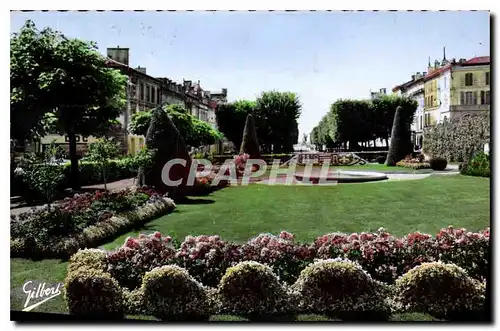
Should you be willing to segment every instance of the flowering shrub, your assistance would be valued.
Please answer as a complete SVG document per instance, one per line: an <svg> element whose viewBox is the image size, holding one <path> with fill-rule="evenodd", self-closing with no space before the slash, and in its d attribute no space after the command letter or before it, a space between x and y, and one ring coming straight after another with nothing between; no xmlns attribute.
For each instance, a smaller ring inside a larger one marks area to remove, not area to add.
<svg viewBox="0 0 500 331"><path fill-rule="evenodd" d="M176 253L175 249L171 243L172 239L170 236L162 237L159 232L147 236L142 234L137 239L128 237L123 246L116 250L108 253L107 257L108 267L107 271L116 279L118 280L121 285L130 289L134 289L141 284L143 275L147 272L155 268L162 266L166 264L170 264Z"/></svg>
<svg viewBox="0 0 500 331"><path fill-rule="evenodd" d="M107 239L120 231L126 230L130 226L144 221L161 213L166 213L176 207L171 199L165 198L152 191L148 193L137 190L128 189L108 194L97 192L93 194L77 194L72 198L68 198L58 205L49 210L48 207L36 209L16 216L11 214L11 252L12 256L31 257L66 257L76 252L79 248L88 247L96 247L103 239ZM126 218L119 215L126 212Z"/></svg>
<svg viewBox="0 0 500 331"><path fill-rule="evenodd" d="M119 318L123 316L123 302L122 291L117 281L112 278L108 273L90 268L85 270L81 268L68 274L65 281L65 289L66 291L65 298L70 314L81 315L95 319L98 318Z"/></svg>
<svg viewBox="0 0 500 331"><path fill-rule="evenodd" d="M235 155L233 159L237 173L237 177L239 177L243 176L245 169L248 158L249 160L249 155L245 153L246 154Z"/></svg>
<svg viewBox="0 0 500 331"><path fill-rule="evenodd" d="M381 229L374 233L347 234L339 233L328 234L317 238L312 246L317 252L318 257L324 259L342 257L358 262L374 279L388 283L393 283L396 278L421 263L440 260L452 262L467 270L474 277L480 279L488 274L489 229L476 233L467 232L463 229L454 232L451 227L447 229L442 229L435 239L430 235L417 232L409 234L402 238L395 237Z"/></svg>
<svg viewBox="0 0 500 331"><path fill-rule="evenodd" d="M231 314L250 317L268 315L266 316L279 315L288 312L287 297L285 288L279 282L277 277L269 267L254 261L242 262L235 266L228 269L222 278L218 287L217 294L217 298L220 305L220 312L224 314Z"/></svg>
<svg viewBox="0 0 500 331"><path fill-rule="evenodd" d="M337 259L330 260L320 260L307 266L301 273L299 278L296 283L292 286L293 290L299 293L300 297L299 308L301 312L318 314L341 315L347 312L374 312L386 314L391 310L385 300L387 295L387 291L382 284L373 280L368 273L363 270L360 265L349 260Z"/></svg>
<svg viewBox="0 0 500 331"><path fill-rule="evenodd" d="M283 230L277 237L271 234L262 234L248 241L249 242L241 247L242 255L242 259L248 261L256 261L271 266L273 270L281 280L291 284L296 280L301 270L308 264L312 262L315 256L315 250L307 245L299 245L294 242L294 235Z"/></svg>
<svg viewBox="0 0 500 331"><path fill-rule="evenodd" d="M144 294L144 301L148 311L155 317L165 320L192 320L207 319L211 314L212 307L209 303L207 292L203 285L190 276L186 270L177 266L162 266L146 273L144 277L141 289Z"/></svg>
<svg viewBox="0 0 500 331"><path fill-rule="evenodd" d="M205 285L215 287L219 282L222 276L225 272L227 268L238 263L241 259L241 253L238 245L226 243L218 236L212 236L202 235L197 237L187 236L182 244L176 254L176 261L178 265L188 270L190 274Z"/></svg>
<svg viewBox="0 0 500 331"><path fill-rule="evenodd" d="M467 276L466 271L456 265L439 262L424 263L414 268L398 279L395 284L395 294L394 301L398 311L403 312L425 312L439 318L448 317L453 314L479 310L483 309L485 301L484 284Z"/></svg>

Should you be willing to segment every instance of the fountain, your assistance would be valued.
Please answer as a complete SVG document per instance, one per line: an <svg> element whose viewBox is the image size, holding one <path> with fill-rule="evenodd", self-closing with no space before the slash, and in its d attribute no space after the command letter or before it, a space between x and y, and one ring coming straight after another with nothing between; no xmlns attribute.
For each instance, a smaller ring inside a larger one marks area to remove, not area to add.
<svg viewBox="0 0 500 331"><path fill-rule="evenodd" d="M337 170L336 173L328 173L326 177L319 174L312 174L309 176L302 174L295 173L294 177L296 181L305 184L312 184L347 183L356 183L378 181L387 180L388 178L385 174L368 172L348 171Z"/></svg>

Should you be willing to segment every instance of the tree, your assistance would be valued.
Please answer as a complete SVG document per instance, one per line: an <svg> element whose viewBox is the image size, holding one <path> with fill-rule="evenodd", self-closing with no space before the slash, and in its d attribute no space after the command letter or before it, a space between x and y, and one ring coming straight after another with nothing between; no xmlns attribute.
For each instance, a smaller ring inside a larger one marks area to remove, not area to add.
<svg viewBox="0 0 500 331"><path fill-rule="evenodd" d="M240 154L248 154L250 158L255 159L260 158L259 142L258 141L255 126L252 115L248 113L245 126L243 133L241 146L240 150Z"/></svg>
<svg viewBox="0 0 500 331"><path fill-rule="evenodd" d="M216 117L218 128L231 143L232 141L238 151L240 149L242 141L242 132L244 129L247 115L255 113L256 101L240 100L235 102L219 105L216 112ZM258 126L256 130L259 130Z"/></svg>
<svg viewBox="0 0 500 331"><path fill-rule="evenodd" d="M185 189L191 165L191 158L188 153L186 145L183 138L167 113L160 106L152 110L151 122L146 135L146 145L148 149L152 151L151 160L151 165L147 167L141 167L138 176L138 184L143 185L154 186L160 193L167 193L174 199L180 199L184 197L185 193ZM177 164L172 167L169 172L169 177L172 181L181 180L181 184L176 187L167 184L163 181L162 174L165 165L169 161L175 159L181 159L187 161L185 166Z"/></svg>
<svg viewBox="0 0 500 331"><path fill-rule="evenodd" d="M298 126L297 121L301 113L301 104L296 94L289 92L268 91L262 93L256 102L255 116L257 119L256 124L259 129L257 131L261 141L267 145L273 145L273 153L289 153L293 152L293 146L298 140Z"/></svg>
<svg viewBox="0 0 500 331"><path fill-rule="evenodd" d="M212 127L207 123L198 119L192 115L188 113L184 107L179 105L170 105L162 108L169 116L178 130L185 140L185 143L189 146L196 147L214 144L217 139L222 139L222 135L219 131ZM136 112L132 117L128 129L132 134L141 135L146 135L152 116L152 110Z"/></svg>
<svg viewBox="0 0 500 331"><path fill-rule="evenodd" d="M48 206L48 212L51 208L51 203L54 199L57 188L63 181L65 179L63 171L63 167L59 166L63 163L61 156L64 152L55 144L53 143L46 147L40 158L33 154L29 154L24 157L21 162L18 174L22 175L22 179L25 184L43 197Z"/></svg>
<svg viewBox="0 0 500 331"><path fill-rule="evenodd" d="M107 193L107 173L111 159L118 157L120 153L120 149L119 145L115 142L109 139L103 138L105 139L100 139L95 142L90 144L87 159L97 164L101 170L102 176L104 183L105 190Z"/></svg>
<svg viewBox="0 0 500 331"><path fill-rule="evenodd" d="M33 22L28 21L18 35L14 35L11 41L11 47L15 50L11 56L11 66L17 71L12 75L16 78L11 88L11 102L15 107L10 111L16 113L14 127L19 128L17 118L22 118L24 113L29 113L31 118L35 117L39 119L49 113L53 114L49 131L68 136L71 165L71 187L76 190L80 188L78 162L76 151L76 138L78 134L85 136L93 135L101 136L107 133L120 114L125 102L125 89L127 82L127 77L121 74L118 70L107 68L105 64L105 59L99 52L95 43L68 38L60 33L47 29L45 34L37 31ZM36 45L34 54L30 47L24 48L19 46L26 39ZM40 112L31 110L38 107L37 100L42 100ZM27 130L22 126L21 129L16 129L21 137ZM35 69L18 69L23 66L42 67ZM26 87L28 79L33 81L32 86ZM22 97L31 93L35 95L26 98ZM31 126L31 131L39 126Z"/></svg>
<svg viewBox="0 0 500 331"><path fill-rule="evenodd" d="M402 120L402 107L398 106L395 113L391 135L390 145L385 164L388 166L395 166L397 162L403 159L405 155L404 153L403 146L402 135L404 131Z"/></svg>

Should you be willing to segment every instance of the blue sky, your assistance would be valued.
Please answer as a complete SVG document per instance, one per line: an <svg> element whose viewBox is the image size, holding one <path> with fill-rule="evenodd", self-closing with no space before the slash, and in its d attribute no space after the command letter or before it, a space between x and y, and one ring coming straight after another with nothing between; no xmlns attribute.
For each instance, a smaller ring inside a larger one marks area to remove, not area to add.
<svg viewBox="0 0 500 331"><path fill-rule="evenodd" d="M467 58L490 54L490 25L488 12L98 12L90 13L68 12L12 12L11 17L11 32L17 32L27 19L33 20L39 29L48 26L57 29L69 36L97 42L103 55L108 47L130 47L130 66L146 67L148 74L159 77L168 77L179 82L183 79L201 81L202 88L214 91L226 86L230 101L240 99L254 99L264 90L292 91L298 94L303 107L299 123L301 135L310 131L327 111L331 103L340 98L368 98L371 92L383 87L390 88L410 79L411 73L427 70L428 57L441 60L444 45L448 58Z"/></svg>

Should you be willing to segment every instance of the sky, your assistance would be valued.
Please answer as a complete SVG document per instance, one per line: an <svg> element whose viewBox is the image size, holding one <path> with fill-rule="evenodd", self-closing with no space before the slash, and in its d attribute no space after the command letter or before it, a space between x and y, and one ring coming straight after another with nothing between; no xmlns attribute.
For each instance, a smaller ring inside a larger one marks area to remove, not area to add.
<svg viewBox="0 0 500 331"><path fill-rule="evenodd" d="M445 46L447 59L490 55L490 21L489 12L244 12L11 12L11 33L19 31L26 20L32 19L38 28L50 27L58 30L68 36L96 42L104 55L107 47L130 47L130 67L147 67L147 73L156 77L167 77L181 83L183 79L200 82L203 89L215 92L227 87L229 101L244 99L254 100L264 91L274 90L296 92L303 106L299 122L300 136L311 131L326 113L332 103L341 98L370 98L370 92L385 88L389 91L395 86L409 80L413 73L427 71L428 58L442 60Z"/></svg>

